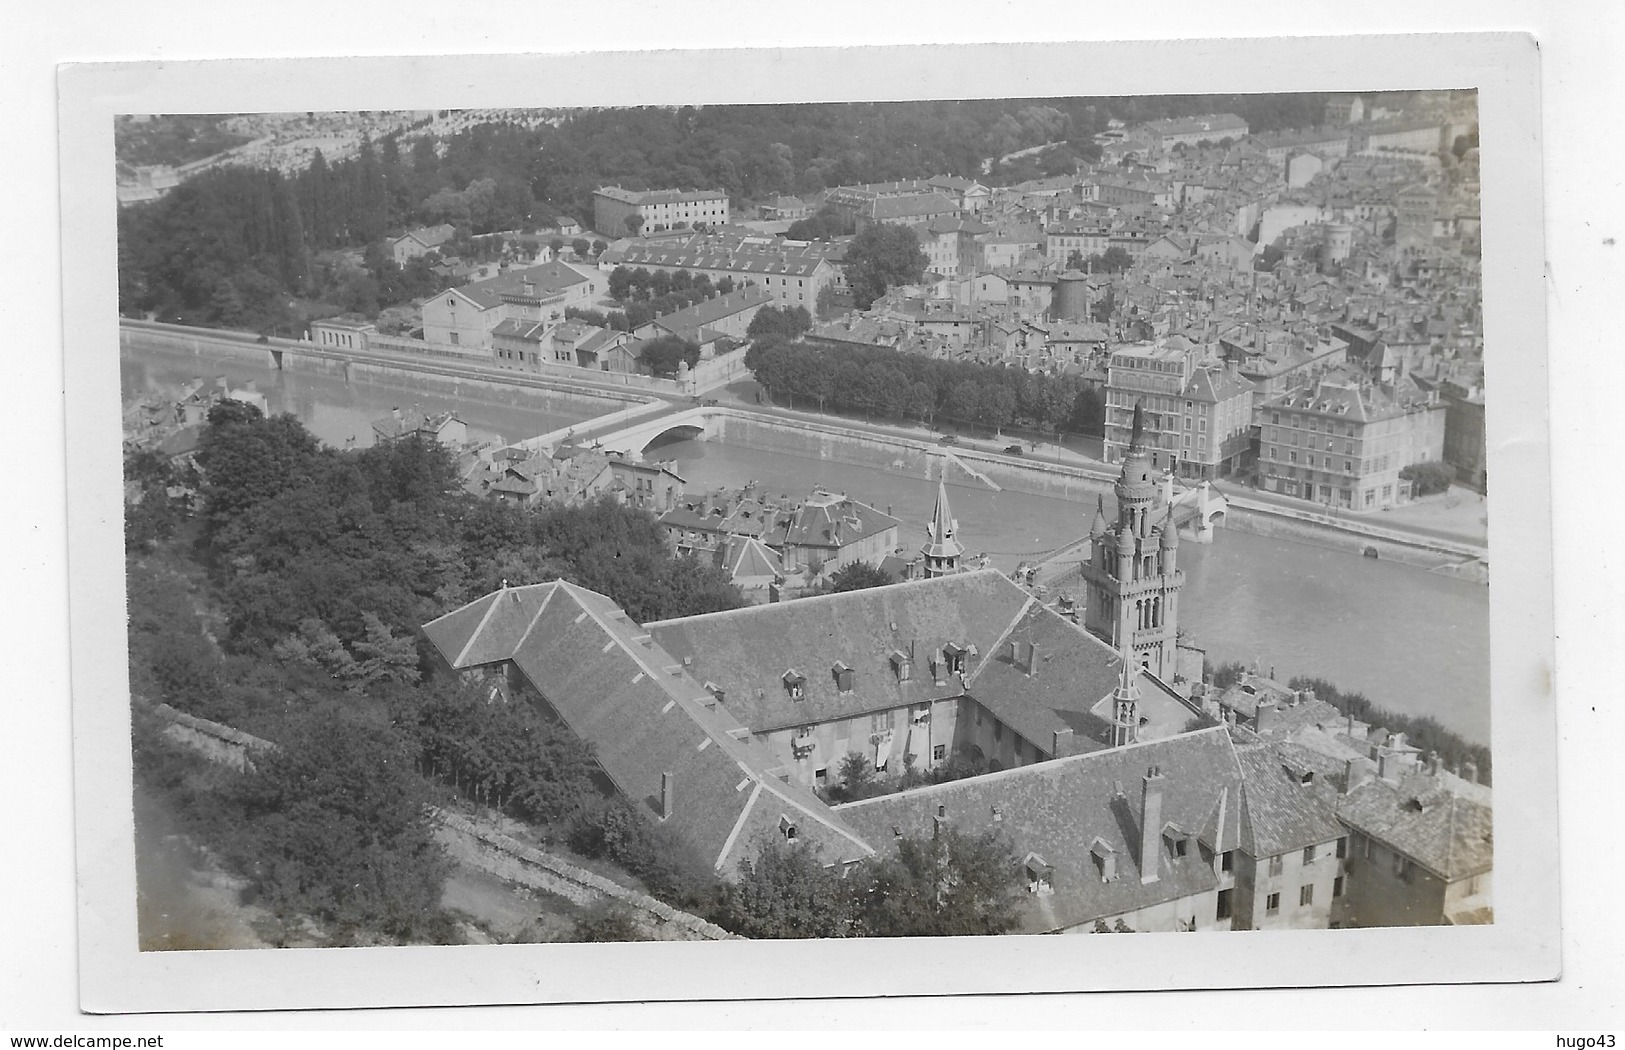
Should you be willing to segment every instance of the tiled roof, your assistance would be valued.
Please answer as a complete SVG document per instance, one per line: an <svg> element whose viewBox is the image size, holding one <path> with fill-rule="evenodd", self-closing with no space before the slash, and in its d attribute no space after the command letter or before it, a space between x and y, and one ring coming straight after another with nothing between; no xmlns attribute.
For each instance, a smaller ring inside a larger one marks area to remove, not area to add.
<svg viewBox="0 0 1625 1050"><path fill-rule="evenodd" d="M588 281L585 276L560 262L555 262L509 271L498 276L464 286L456 290L486 309L499 305L504 296L525 296L529 294L539 299L547 299L559 294L566 289ZM532 293L525 292L527 280L534 286Z"/></svg>
<svg viewBox="0 0 1625 1050"><path fill-rule="evenodd" d="M673 332L695 329L712 324L733 314L772 302L772 294L754 285L750 285L716 298L702 301L684 309L655 318L654 324Z"/></svg>
<svg viewBox="0 0 1625 1050"><path fill-rule="evenodd" d="M781 534L776 533L769 538L774 545L837 548L847 546L901 525L901 521L859 501L817 493L796 511Z"/></svg>
<svg viewBox="0 0 1625 1050"><path fill-rule="evenodd" d="M779 780L780 762L668 654L607 597L563 581L503 589L425 625L425 633L456 668L471 667L510 659L575 734L593 745L597 762L625 797L659 812L663 774L672 775L674 808L665 822L724 874L731 874L761 834L776 834L781 816L796 824L799 839L814 844L829 862L862 859L874 851L808 790Z"/></svg>
<svg viewBox="0 0 1625 1050"><path fill-rule="evenodd" d="M779 556L755 537L736 537L730 542L724 567L731 579L771 576L782 576L784 572Z"/></svg>
<svg viewBox="0 0 1625 1050"><path fill-rule="evenodd" d="M939 813L958 831L973 834L996 830L1008 837L1018 858L1034 852L1052 867L1053 894L1030 896L1022 917L1022 932L1046 932L1210 891L1218 885L1211 861L1194 845L1183 859L1175 855L1167 835L1158 835L1158 880L1141 883L1141 781L1151 766L1164 773L1161 821L1207 839L1218 833L1221 849L1234 848L1239 825L1236 813L1240 771L1229 736L1217 727L1174 738L1047 762L835 807L835 812L878 848L893 838L895 829L909 836L929 836ZM1116 856L1117 878L1103 882L1091 850L1098 839Z"/></svg>
<svg viewBox="0 0 1625 1050"><path fill-rule="evenodd" d="M865 714L962 693L956 677L937 687L933 682L930 663L948 642L986 654L1031 598L996 570L982 571L798 600L785 603L650 623L647 628L659 644L674 655L692 660L692 673L725 689L727 708L756 732ZM806 677L803 700L792 699L781 678L792 667ZM891 653L913 651L911 680L899 683ZM856 671L852 691L840 693L832 671L838 661Z"/></svg>
<svg viewBox="0 0 1625 1050"><path fill-rule="evenodd" d="M1297 764L1273 747L1261 744L1249 747L1238 747L1236 752L1243 774L1241 820L1239 847L1254 858L1268 857L1339 839L1345 832L1332 805L1313 780L1306 782L1288 768Z"/></svg>
<svg viewBox="0 0 1625 1050"><path fill-rule="evenodd" d="M1492 808L1453 793L1424 776L1412 776L1399 786L1377 778L1363 783L1338 802L1337 815L1350 826L1401 853L1447 881L1454 881L1490 870L1493 863Z"/></svg>
<svg viewBox="0 0 1625 1050"><path fill-rule="evenodd" d="M1091 710L1104 698L1111 697L1121 677L1121 658L1109 646L1050 609L1033 602L985 657L966 684L966 692L1023 737L1052 753L1057 750L1053 734L1072 732L1072 746L1078 750L1097 750L1111 743L1111 723ZM1032 675L1025 671L1027 645L1034 646ZM1021 649L1020 658L1012 653L1011 642Z"/></svg>

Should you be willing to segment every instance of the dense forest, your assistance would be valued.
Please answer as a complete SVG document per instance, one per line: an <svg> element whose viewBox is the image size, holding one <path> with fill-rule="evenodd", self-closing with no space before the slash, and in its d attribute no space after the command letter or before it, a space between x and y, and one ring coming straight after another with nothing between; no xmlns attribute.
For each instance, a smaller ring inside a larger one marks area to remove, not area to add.
<svg viewBox="0 0 1625 1050"><path fill-rule="evenodd" d="M945 360L878 347L829 347L803 343L760 340L747 352L746 365L776 402L789 404L799 399L804 407L813 402L830 411L920 420L929 423L946 421L993 428L1011 426L1050 433L1061 431L1098 433L1104 421L1101 397L1076 376L1043 374L997 365Z"/></svg>
<svg viewBox="0 0 1625 1050"><path fill-rule="evenodd" d="M552 225L561 214L591 224L593 190L602 185L721 187L738 205L777 193L813 193L830 186L949 173L983 178L983 161L1035 145L1058 144L1041 155L1044 169L1064 170L1095 156L1092 138L1112 118L1130 121L1222 110L1241 114L1259 131L1319 121L1324 95L1231 95L571 110L555 125L484 124L442 139L389 137L364 145L356 157L330 164L319 154L309 168L289 177L270 171L226 167L196 176L151 204L122 209L119 218L120 306L127 315L154 313L161 319L295 334L309 317L353 309L365 311L433 291L377 250L358 271L325 253L377 246L388 233L423 224L449 223L459 230L458 250L471 251L471 236ZM995 182L1030 177L1039 161L1026 157L1008 172L997 166L987 178Z"/></svg>

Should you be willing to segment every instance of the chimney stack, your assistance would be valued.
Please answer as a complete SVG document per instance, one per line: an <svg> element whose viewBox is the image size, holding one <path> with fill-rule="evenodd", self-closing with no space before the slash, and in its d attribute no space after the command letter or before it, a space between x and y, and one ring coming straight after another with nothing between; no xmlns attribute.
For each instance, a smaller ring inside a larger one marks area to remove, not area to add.
<svg viewBox="0 0 1625 1050"><path fill-rule="evenodd" d="M1365 781L1365 771L1360 759L1351 758L1345 761L1345 774L1343 784L1343 793L1346 794L1351 792Z"/></svg>
<svg viewBox="0 0 1625 1050"><path fill-rule="evenodd" d="M1397 778L1398 768L1397 756L1389 747L1379 747L1377 755L1377 774L1380 779L1391 780Z"/></svg>
<svg viewBox="0 0 1625 1050"><path fill-rule="evenodd" d="M1161 816L1164 778L1159 767L1151 766L1142 780L1141 845L1140 855L1141 881L1145 885L1159 880L1160 839L1162 822Z"/></svg>
<svg viewBox="0 0 1625 1050"><path fill-rule="evenodd" d="M1272 698L1261 700L1257 703L1255 710L1253 731L1262 736L1271 725L1277 704L1275 700Z"/></svg>
<svg viewBox="0 0 1625 1050"><path fill-rule="evenodd" d="M674 774L670 772L663 772L661 776L661 820L670 819L674 812Z"/></svg>
<svg viewBox="0 0 1625 1050"><path fill-rule="evenodd" d="M1026 645L1026 672L1029 677L1035 677L1037 666L1037 647L1035 642L1029 641Z"/></svg>
<svg viewBox="0 0 1625 1050"><path fill-rule="evenodd" d="M1461 769L1461 778L1470 783L1478 784L1478 768L1476 763L1470 760L1463 762Z"/></svg>

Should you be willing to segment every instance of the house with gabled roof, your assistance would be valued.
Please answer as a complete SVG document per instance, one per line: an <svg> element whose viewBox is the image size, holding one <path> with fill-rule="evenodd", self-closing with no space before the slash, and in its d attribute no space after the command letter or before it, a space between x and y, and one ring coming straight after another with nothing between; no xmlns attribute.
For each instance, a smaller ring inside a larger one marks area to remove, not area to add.
<svg viewBox="0 0 1625 1050"><path fill-rule="evenodd" d="M441 224L412 230L389 242L392 255L397 265L403 266L411 260L440 250L455 237L455 228L450 224Z"/></svg>
<svg viewBox="0 0 1625 1050"><path fill-rule="evenodd" d="M607 597L562 580L549 583L502 588L424 625L423 630L451 670L492 680L501 702L535 703L593 745L596 762L620 794L679 836L725 877L733 875L764 835L812 844L827 863L844 864L873 856L876 851L808 789L792 781L782 764L724 705L720 692L705 685Z"/></svg>

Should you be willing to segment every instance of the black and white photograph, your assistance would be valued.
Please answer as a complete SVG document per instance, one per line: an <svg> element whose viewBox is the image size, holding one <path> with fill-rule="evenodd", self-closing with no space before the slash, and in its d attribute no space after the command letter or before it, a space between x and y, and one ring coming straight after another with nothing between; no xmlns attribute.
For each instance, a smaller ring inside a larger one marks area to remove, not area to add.
<svg viewBox="0 0 1625 1050"><path fill-rule="evenodd" d="M768 73L816 69L825 52L727 52L733 88L693 82L724 53L663 52L637 82L615 76L641 56L572 56L523 81L521 57L459 60L490 79L473 88L416 60L378 60L323 93L311 74L338 61L65 70L64 199L88 203L63 231L100 284L69 317L69 467L100 478L70 497L80 835L82 973L107 1009L367 1005L1550 979L1557 975L1551 560L1537 113L1520 89L1539 75L1534 45L1508 36L1351 39L1334 71L1329 43L1237 42L1249 78L1199 54L1176 76L1146 76L1131 44L855 51L840 92L807 91ZM496 974L491 985L433 986L437 949ZM1383 75L1422 48L1437 56L1430 76ZM361 991L336 977L383 958L393 964ZM591 978L587 959L613 959L622 981ZM1269 57L1293 56L1296 75L1261 75ZM130 850L96 872L104 841Z"/></svg>

